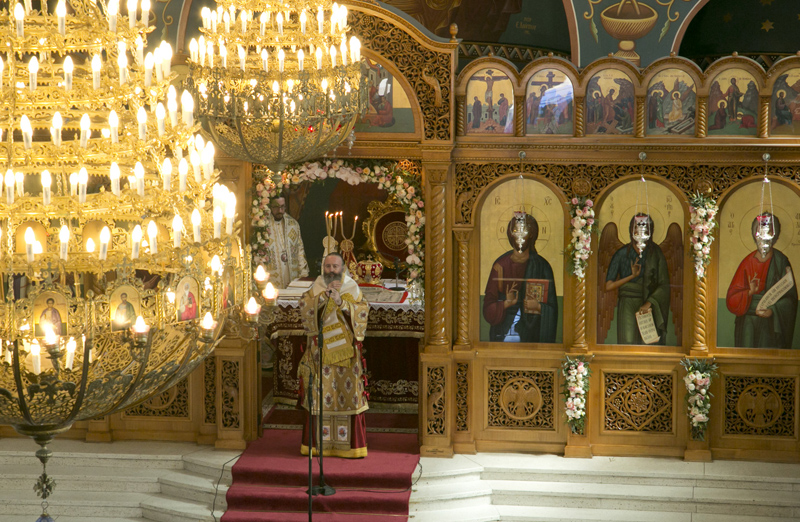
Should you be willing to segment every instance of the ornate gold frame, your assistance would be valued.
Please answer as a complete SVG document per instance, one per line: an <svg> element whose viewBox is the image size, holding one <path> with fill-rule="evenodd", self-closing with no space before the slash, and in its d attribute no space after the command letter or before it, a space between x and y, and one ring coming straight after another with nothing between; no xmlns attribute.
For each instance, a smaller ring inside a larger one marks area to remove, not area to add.
<svg viewBox="0 0 800 522"><path fill-rule="evenodd" d="M395 196L391 195L384 201L373 201L369 203L368 208L369 216L362 225L362 229L367 238L367 248L372 252L376 259L382 263L385 268L396 269L394 260L386 257L377 247L376 232L378 222L387 215L393 212L402 212L405 216L405 211L400 203Z"/></svg>

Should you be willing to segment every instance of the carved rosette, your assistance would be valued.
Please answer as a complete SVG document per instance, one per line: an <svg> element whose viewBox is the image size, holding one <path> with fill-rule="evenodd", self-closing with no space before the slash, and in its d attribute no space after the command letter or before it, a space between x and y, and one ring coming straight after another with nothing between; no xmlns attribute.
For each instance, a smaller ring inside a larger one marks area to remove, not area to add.
<svg viewBox="0 0 800 522"><path fill-rule="evenodd" d="M697 117L695 127L695 135L699 138L705 138L707 134L708 122L708 99L704 97L697 100Z"/></svg>
<svg viewBox="0 0 800 522"><path fill-rule="evenodd" d="M454 232L457 241L458 261L458 291L457 295L458 303L457 334L456 345L470 345L469 332L469 311L470 307L469 290L469 241L473 230L458 230Z"/></svg>
<svg viewBox="0 0 800 522"><path fill-rule="evenodd" d="M759 112L758 135L759 138L769 138L770 105L770 96L760 96L759 103Z"/></svg>
<svg viewBox="0 0 800 522"><path fill-rule="evenodd" d="M422 45L413 36L397 26L373 14L351 9L349 16L351 33L359 37L363 46L391 60L412 87L423 112L425 137L428 140L451 140L451 84L453 52L438 52Z"/></svg>
<svg viewBox="0 0 800 522"><path fill-rule="evenodd" d="M446 391L445 366L427 367L427 385L426 408L427 415L426 420L426 431L427 435L445 435L445 415Z"/></svg>
<svg viewBox="0 0 800 522"><path fill-rule="evenodd" d="M429 169L429 173L432 187L430 197L431 203L427 223L431 238L428 244L427 261L427 272L430 276L431 286L429 305L430 309L430 344L439 345L446 345L448 341L446 335L446 232L446 187L444 182L446 178L446 170Z"/></svg>
<svg viewBox="0 0 800 522"><path fill-rule="evenodd" d="M574 137L583 137L585 134L585 97L582 96L574 98L573 109L574 107Z"/></svg>
<svg viewBox="0 0 800 522"><path fill-rule="evenodd" d="M515 136L525 136L525 111L521 109L525 107L525 100L524 96L515 96L515 102L516 108L521 108L518 110L515 109L514 115L515 119Z"/></svg>
<svg viewBox="0 0 800 522"><path fill-rule="evenodd" d="M493 427L518 428L522 427L543 430L555 430L555 371L501 370L488 370L488 426Z"/></svg>
<svg viewBox="0 0 800 522"><path fill-rule="evenodd" d="M708 350L706 340L706 330L707 326L706 321L708 292L706 279L705 277L696 281L694 335L694 341L692 347L692 351L701 351L705 352Z"/></svg>
<svg viewBox="0 0 800 522"><path fill-rule="evenodd" d="M624 432L628 431L658 433L674 433L673 397L674 391L674 377L673 373L663 374L606 373L603 380L604 408L604 430L612 432Z"/></svg>
<svg viewBox="0 0 800 522"><path fill-rule="evenodd" d="M240 364L238 361L226 360L222 360L221 377L221 399L222 427L232 429L237 429L241 426L240 395L240 385L241 379Z"/></svg>
<svg viewBox="0 0 800 522"><path fill-rule="evenodd" d="M469 431L469 363L458 363L456 367L456 431L462 432Z"/></svg>
<svg viewBox="0 0 800 522"><path fill-rule="evenodd" d="M636 106L635 137L640 138L645 137L645 117L646 97L642 96L637 96L635 100Z"/></svg>
<svg viewBox="0 0 800 522"><path fill-rule="evenodd" d="M729 435L795 437L795 426L796 422L795 399L797 384L797 377L758 377L725 375L724 380L725 405L724 434Z"/></svg>
<svg viewBox="0 0 800 522"><path fill-rule="evenodd" d="M207 424L216 424L216 418L217 414L216 405L216 357L210 356L204 362L204 413L204 422Z"/></svg>

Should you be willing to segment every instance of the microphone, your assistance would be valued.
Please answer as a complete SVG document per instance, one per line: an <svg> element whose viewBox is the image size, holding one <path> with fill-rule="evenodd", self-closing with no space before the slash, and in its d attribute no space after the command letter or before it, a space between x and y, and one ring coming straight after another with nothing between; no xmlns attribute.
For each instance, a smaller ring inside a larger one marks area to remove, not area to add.
<svg viewBox="0 0 800 522"><path fill-rule="evenodd" d="M403 271L402 267L403 263L399 257L393 256L395 267L396 274L395 281L395 286L389 289L392 290L401 291L405 290L405 287L399 284L399 276Z"/></svg>

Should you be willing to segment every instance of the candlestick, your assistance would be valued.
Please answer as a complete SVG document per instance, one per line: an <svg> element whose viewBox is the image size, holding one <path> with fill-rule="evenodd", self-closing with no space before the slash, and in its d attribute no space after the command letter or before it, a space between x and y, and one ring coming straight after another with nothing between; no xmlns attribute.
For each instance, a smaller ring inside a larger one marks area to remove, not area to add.
<svg viewBox="0 0 800 522"><path fill-rule="evenodd" d="M234 193L230 192L227 197L227 200L225 206L226 228L226 234L230 236L233 232L233 222L235 217L236 211L236 197Z"/></svg>
<svg viewBox="0 0 800 522"><path fill-rule="evenodd" d="M74 338L70 338L66 346L66 351L65 368L69 370L73 369L74 360L74 356L76 348L76 342Z"/></svg>
<svg viewBox="0 0 800 522"><path fill-rule="evenodd" d="M60 259L66 261L68 257L68 246L70 235L69 228L65 225L63 225L60 230L59 234L60 246Z"/></svg>
<svg viewBox="0 0 800 522"><path fill-rule="evenodd" d="M269 278L269 273L264 269L263 265L259 264L253 276L257 287L260 291L264 289Z"/></svg>
<svg viewBox="0 0 800 522"><path fill-rule="evenodd" d="M127 3L128 13L129 29L134 29L136 24L136 11L137 9L136 0L128 0Z"/></svg>
<svg viewBox="0 0 800 522"><path fill-rule="evenodd" d="M193 230L194 242L199 243L201 240L201 217L200 213L198 209L194 209L191 216L191 221L193 225Z"/></svg>
<svg viewBox="0 0 800 522"><path fill-rule="evenodd" d="M147 116L146 111L143 106L138 109L137 113L137 117L139 133L139 140L146 140L147 130Z"/></svg>
<svg viewBox="0 0 800 522"><path fill-rule="evenodd" d="M186 158L181 158L179 164L179 189L181 193L187 190L187 186L188 163Z"/></svg>
<svg viewBox="0 0 800 522"><path fill-rule="evenodd" d="M136 178L137 186L137 194L141 197L143 197L145 193L144 172L144 168L141 162L137 161L134 168L134 174Z"/></svg>
<svg viewBox="0 0 800 522"><path fill-rule="evenodd" d="M193 114L194 108L194 101L190 93L186 90L184 90L181 96L181 105L183 120L183 122L186 126L191 127L194 125L194 118Z"/></svg>
<svg viewBox="0 0 800 522"><path fill-rule="evenodd" d="M38 341L33 341L30 346L30 351L32 363L33 371L34 375L39 375L41 372L40 346Z"/></svg>
<svg viewBox="0 0 800 522"><path fill-rule="evenodd" d="M119 80L119 85L121 86L128 82L128 75L127 64L128 66L127 58L125 54L120 54L118 58Z"/></svg>
<svg viewBox="0 0 800 522"><path fill-rule="evenodd" d="M63 123L63 119L60 112L55 112L52 120L53 124L51 128L51 138L54 146L60 147L62 142L61 135Z"/></svg>
<svg viewBox="0 0 800 522"><path fill-rule="evenodd" d="M117 18L119 7L118 0L109 0L107 4L107 10L109 18L109 27L112 32L116 32L117 28Z"/></svg>
<svg viewBox="0 0 800 522"><path fill-rule="evenodd" d="M112 162L110 166L110 174L109 174L111 185L111 190L114 195L119 196L121 192L120 187L120 168L116 162Z"/></svg>
<svg viewBox="0 0 800 522"><path fill-rule="evenodd" d="M151 328L150 326L146 324L142 316L140 314L131 328L133 338L135 343L141 345L147 343L149 332Z"/></svg>
<svg viewBox="0 0 800 522"><path fill-rule="evenodd" d="M21 4L17 3L14 9L14 16L16 24L16 31L17 37L22 38L24 37L24 22L25 10Z"/></svg>
<svg viewBox="0 0 800 522"><path fill-rule="evenodd" d="M72 172L69 177L70 191L70 196L77 196L78 190L78 172Z"/></svg>
<svg viewBox="0 0 800 522"><path fill-rule="evenodd" d="M153 256L158 253L157 242L158 229L157 225L154 220L149 222L147 231L149 239L150 248L150 252Z"/></svg>
<svg viewBox="0 0 800 522"><path fill-rule="evenodd" d="M14 173L9 168L5 175L5 180L7 203L10 205L14 203L15 195L14 191L15 179Z"/></svg>
<svg viewBox="0 0 800 522"><path fill-rule="evenodd" d="M27 227L25 232L24 237L26 244L26 253L27 261L29 264L34 262L34 251L35 235L31 227Z"/></svg>
<svg viewBox="0 0 800 522"><path fill-rule="evenodd" d="M197 184L201 183L201 159L199 154L196 149L191 149L189 152L190 159L193 169L194 179Z"/></svg>
<svg viewBox="0 0 800 522"><path fill-rule="evenodd" d="M91 121L88 113L84 113L80 121L80 127L81 131L80 136L80 144L81 148L86 148L88 144L88 139L90 138L91 130L90 132Z"/></svg>
<svg viewBox="0 0 800 522"><path fill-rule="evenodd" d="M23 115L20 120L20 128L23 136L23 140L25 149L30 149L32 146L32 127L29 119L27 115Z"/></svg>
<svg viewBox="0 0 800 522"><path fill-rule="evenodd" d="M157 131L159 137L163 136L165 132L165 120L166 112L163 103L158 102L156 106Z"/></svg>
<svg viewBox="0 0 800 522"><path fill-rule="evenodd" d="M148 52L144 59L144 71L145 75L144 79L145 87L151 87L152 83L152 79L154 63L154 56L152 52Z"/></svg>
<svg viewBox="0 0 800 522"><path fill-rule="evenodd" d="M48 170L43 170L41 174L41 180L43 200L43 204L46 206L50 205L51 201L51 183L52 181L51 176Z"/></svg>
<svg viewBox="0 0 800 522"><path fill-rule="evenodd" d="M214 238L218 240L221 236L221 222L223 217L223 213L222 208L218 206L214 208L213 212L214 228Z"/></svg>
<svg viewBox="0 0 800 522"><path fill-rule="evenodd" d="M15 183L16 187L16 195L20 197L24 196L24 174L21 172L16 172L14 176Z"/></svg>
<svg viewBox="0 0 800 522"><path fill-rule="evenodd" d="M146 28L149 24L149 18L151 6L151 0L142 0L141 5L142 14L141 18L141 22Z"/></svg>
<svg viewBox="0 0 800 522"><path fill-rule="evenodd" d="M164 160L162 164L162 170L161 168L163 187L164 191L171 191L171 186L172 164L171 160L167 156Z"/></svg>
<svg viewBox="0 0 800 522"><path fill-rule="evenodd" d="M92 57L91 65L93 78L93 89L97 90L100 89L100 73L102 66L102 60L101 55L97 54Z"/></svg>
<svg viewBox="0 0 800 522"><path fill-rule="evenodd" d="M142 237L143 234L141 226L138 223L134 228L131 234L132 246L132 259L138 259L139 257Z"/></svg>
<svg viewBox="0 0 800 522"><path fill-rule="evenodd" d="M66 56L63 66L64 71L65 89L68 91L72 89L74 65L71 56Z"/></svg>
<svg viewBox="0 0 800 522"><path fill-rule="evenodd" d="M183 226L183 222L181 217L177 213L174 217L172 224L173 232L173 244L174 248L181 248Z"/></svg>
<svg viewBox="0 0 800 522"><path fill-rule="evenodd" d="M107 226L104 226L100 234L100 241L99 260L106 260L107 256L108 249L108 245L110 241L110 231Z"/></svg>
<svg viewBox="0 0 800 522"><path fill-rule="evenodd" d="M86 199L87 192L88 178L88 172L85 167L82 167L79 172L78 177L78 195L80 203L85 203Z"/></svg>

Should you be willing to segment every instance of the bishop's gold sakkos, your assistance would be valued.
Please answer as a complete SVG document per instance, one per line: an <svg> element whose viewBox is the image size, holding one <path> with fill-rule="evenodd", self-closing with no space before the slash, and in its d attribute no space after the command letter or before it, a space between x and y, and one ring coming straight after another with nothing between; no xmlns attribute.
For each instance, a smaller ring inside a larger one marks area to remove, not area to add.
<svg viewBox="0 0 800 522"><path fill-rule="evenodd" d="M172 50L166 42L148 51L150 0L130 1L123 15L117 0L99 3L89 0L60 0L54 11L28 3L8 3L0 12L0 132L0 172L4 172L0 211L0 275L3 287L0 309L0 422L37 439L45 462L49 451L44 447L55 434L65 431L76 421L106 415L138 403L175 384L196 367L218 342L226 322L237 333L242 302L250 293L249 251L242 248L235 216L236 198L217 182L213 146L197 134L192 96L171 83L175 76L170 69ZM38 486L46 499L47 480Z"/></svg>

